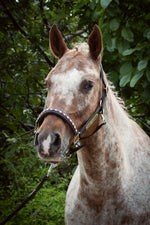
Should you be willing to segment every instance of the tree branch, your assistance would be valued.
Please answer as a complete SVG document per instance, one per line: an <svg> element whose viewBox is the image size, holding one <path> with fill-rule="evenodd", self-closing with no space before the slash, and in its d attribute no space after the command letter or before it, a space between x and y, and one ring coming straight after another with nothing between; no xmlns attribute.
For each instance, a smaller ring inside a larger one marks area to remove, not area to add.
<svg viewBox="0 0 150 225"><path fill-rule="evenodd" d="M44 15L43 1L44 0L39 0L40 6L40 8L42 15L43 22L46 27L49 33L50 27L47 19Z"/></svg>
<svg viewBox="0 0 150 225"><path fill-rule="evenodd" d="M130 106L131 107L127 107L128 111L129 110L136 107L141 105L145 103L138 103L138 104Z"/></svg>
<svg viewBox="0 0 150 225"><path fill-rule="evenodd" d="M150 126L141 120L142 119L136 118L136 121L142 123L150 132Z"/></svg>
<svg viewBox="0 0 150 225"><path fill-rule="evenodd" d="M65 38L68 42L69 41L73 38L77 36L79 36L83 33L86 32L87 28L85 28L81 30L66 36Z"/></svg>
<svg viewBox="0 0 150 225"><path fill-rule="evenodd" d="M31 42L32 44L32 38L30 38L27 34L23 29L24 28L21 28L15 19L12 15L10 11L8 9L6 5L3 0L1 0L1 1L6 13L12 21L16 29L20 31L22 35L29 39ZM52 67L56 66L55 65L55 63L51 61L47 55L44 51L42 47L34 43L35 48L39 51L44 58L48 64L49 65Z"/></svg>
<svg viewBox="0 0 150 225"><path fill-rule="evenodd" d="M27 131L29 131L35 127L32 126L31 128L31 125L25 125L22 121L18 121L18 124L20 124L22 128L23 128ZM2 105L0 103L0 107L4 110L12 117L13 117L14 120L17 120L16 116L8 109Z"/></svg>

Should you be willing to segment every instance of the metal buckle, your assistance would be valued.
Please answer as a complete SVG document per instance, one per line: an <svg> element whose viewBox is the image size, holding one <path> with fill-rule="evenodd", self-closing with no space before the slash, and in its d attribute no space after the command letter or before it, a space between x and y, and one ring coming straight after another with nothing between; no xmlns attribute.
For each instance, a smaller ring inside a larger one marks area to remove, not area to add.
<svg viewBox="0 0 150 225"><path fill-rule="evenodd" d="M102 107L102 100L101 98L99 103L100 107Z"/></svg>
<svg viewBox="0 0 150 225"><path fill-rule="evenodd" d="M103 123L105 123L105 119L102 111L100 114L100 115L103 121Z"/></svg>
<svg viewBox="0 0 150 225"><path fill-rule="evenodd" d="M80 133L79 131L75 137L74 136L73 144L75 145L79 142L80 138Z"/></svg>
<svg viewBox="0 0 150 225"><path fill-rule="evenodd" d="M109 89L109 88L107 86L104 88L106 92L106 97Z"/></svg>
<svg viewBox="0 0 150 225"><path fill-rule="evenodd" d="M39 128L39 123L35 123L35 128L34 133L36 133Z"/></svg>
<svg viewBox="0 0 150 225"><path fill-rule="evenodd" d="M67 159L71 158L72 154L70 153L70 149L66 149L68 150L66 151L64 156L62 156L66 159Z"/></svg>

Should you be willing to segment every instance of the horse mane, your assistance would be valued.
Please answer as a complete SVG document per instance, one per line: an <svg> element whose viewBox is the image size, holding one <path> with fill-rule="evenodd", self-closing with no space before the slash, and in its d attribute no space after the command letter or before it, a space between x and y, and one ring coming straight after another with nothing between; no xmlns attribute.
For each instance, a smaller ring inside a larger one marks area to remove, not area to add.
<svg viewBox="0 0 150 225"><path fill-rule="evenodd" d="M118 91L116 91L116 89L112 82L110 81L108 81L109 87L113 93L121 107L126 111L127 111L127 108L126 108L124 100L118 95Z"/></svg>

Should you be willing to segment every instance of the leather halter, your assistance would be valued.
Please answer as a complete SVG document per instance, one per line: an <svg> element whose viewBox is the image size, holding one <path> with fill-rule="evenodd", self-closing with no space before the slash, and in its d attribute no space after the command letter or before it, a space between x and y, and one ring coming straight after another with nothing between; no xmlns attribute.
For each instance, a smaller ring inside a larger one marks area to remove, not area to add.
<svg viewBox="0 0 150 225"><path fill-rule="evenodd" d="M43 110L38 117L35 124L36 129L38 129L40 127L44 120L47 115L52 114L57 116L58 117L59 117L67 123L73 132L74 134L74 138L73 143L66 153L66 156L70 156L73 153L77 151L87 144L80 145L79 141L83 139L85 139L91 136L101 128L106 123L104 119L103 112L105 98L107 94L108 88L104 80L104 77L102 63L101 66L100 76L102 80L104 87L102 93L102 97L101 97L99 105L94 113L87 121L83 126L79 132L75 124L69 116L63 111L59 109L51 107ZM98 117L100 114L103 121L96 129L92 134L87 137L82 137L83 134L88 130Z"/></svg>

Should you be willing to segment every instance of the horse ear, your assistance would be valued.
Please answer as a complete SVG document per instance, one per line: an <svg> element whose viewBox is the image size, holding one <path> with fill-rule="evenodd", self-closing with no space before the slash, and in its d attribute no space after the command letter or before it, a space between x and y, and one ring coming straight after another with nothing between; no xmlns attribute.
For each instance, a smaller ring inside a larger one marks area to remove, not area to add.
<svg viewBox="0 0 150 225"><path fill-rule="evenodd" d="M54 23L50 30L49 36L49 40L50 48L52 52L54 55L55 56L59 58L61 58L64 54L68 48L67 47L59 30L55 24Z"/></svg>
<svg viewBox="0 0 150 225"><path fill-rule="evenodd" d="M102 35L100 30L98 26L96 25L95 24L94 28L89 37L88 40L89 49L91 57L95 60L100 58L100 54L101 54L103 48L102 39Z"/></svg>

